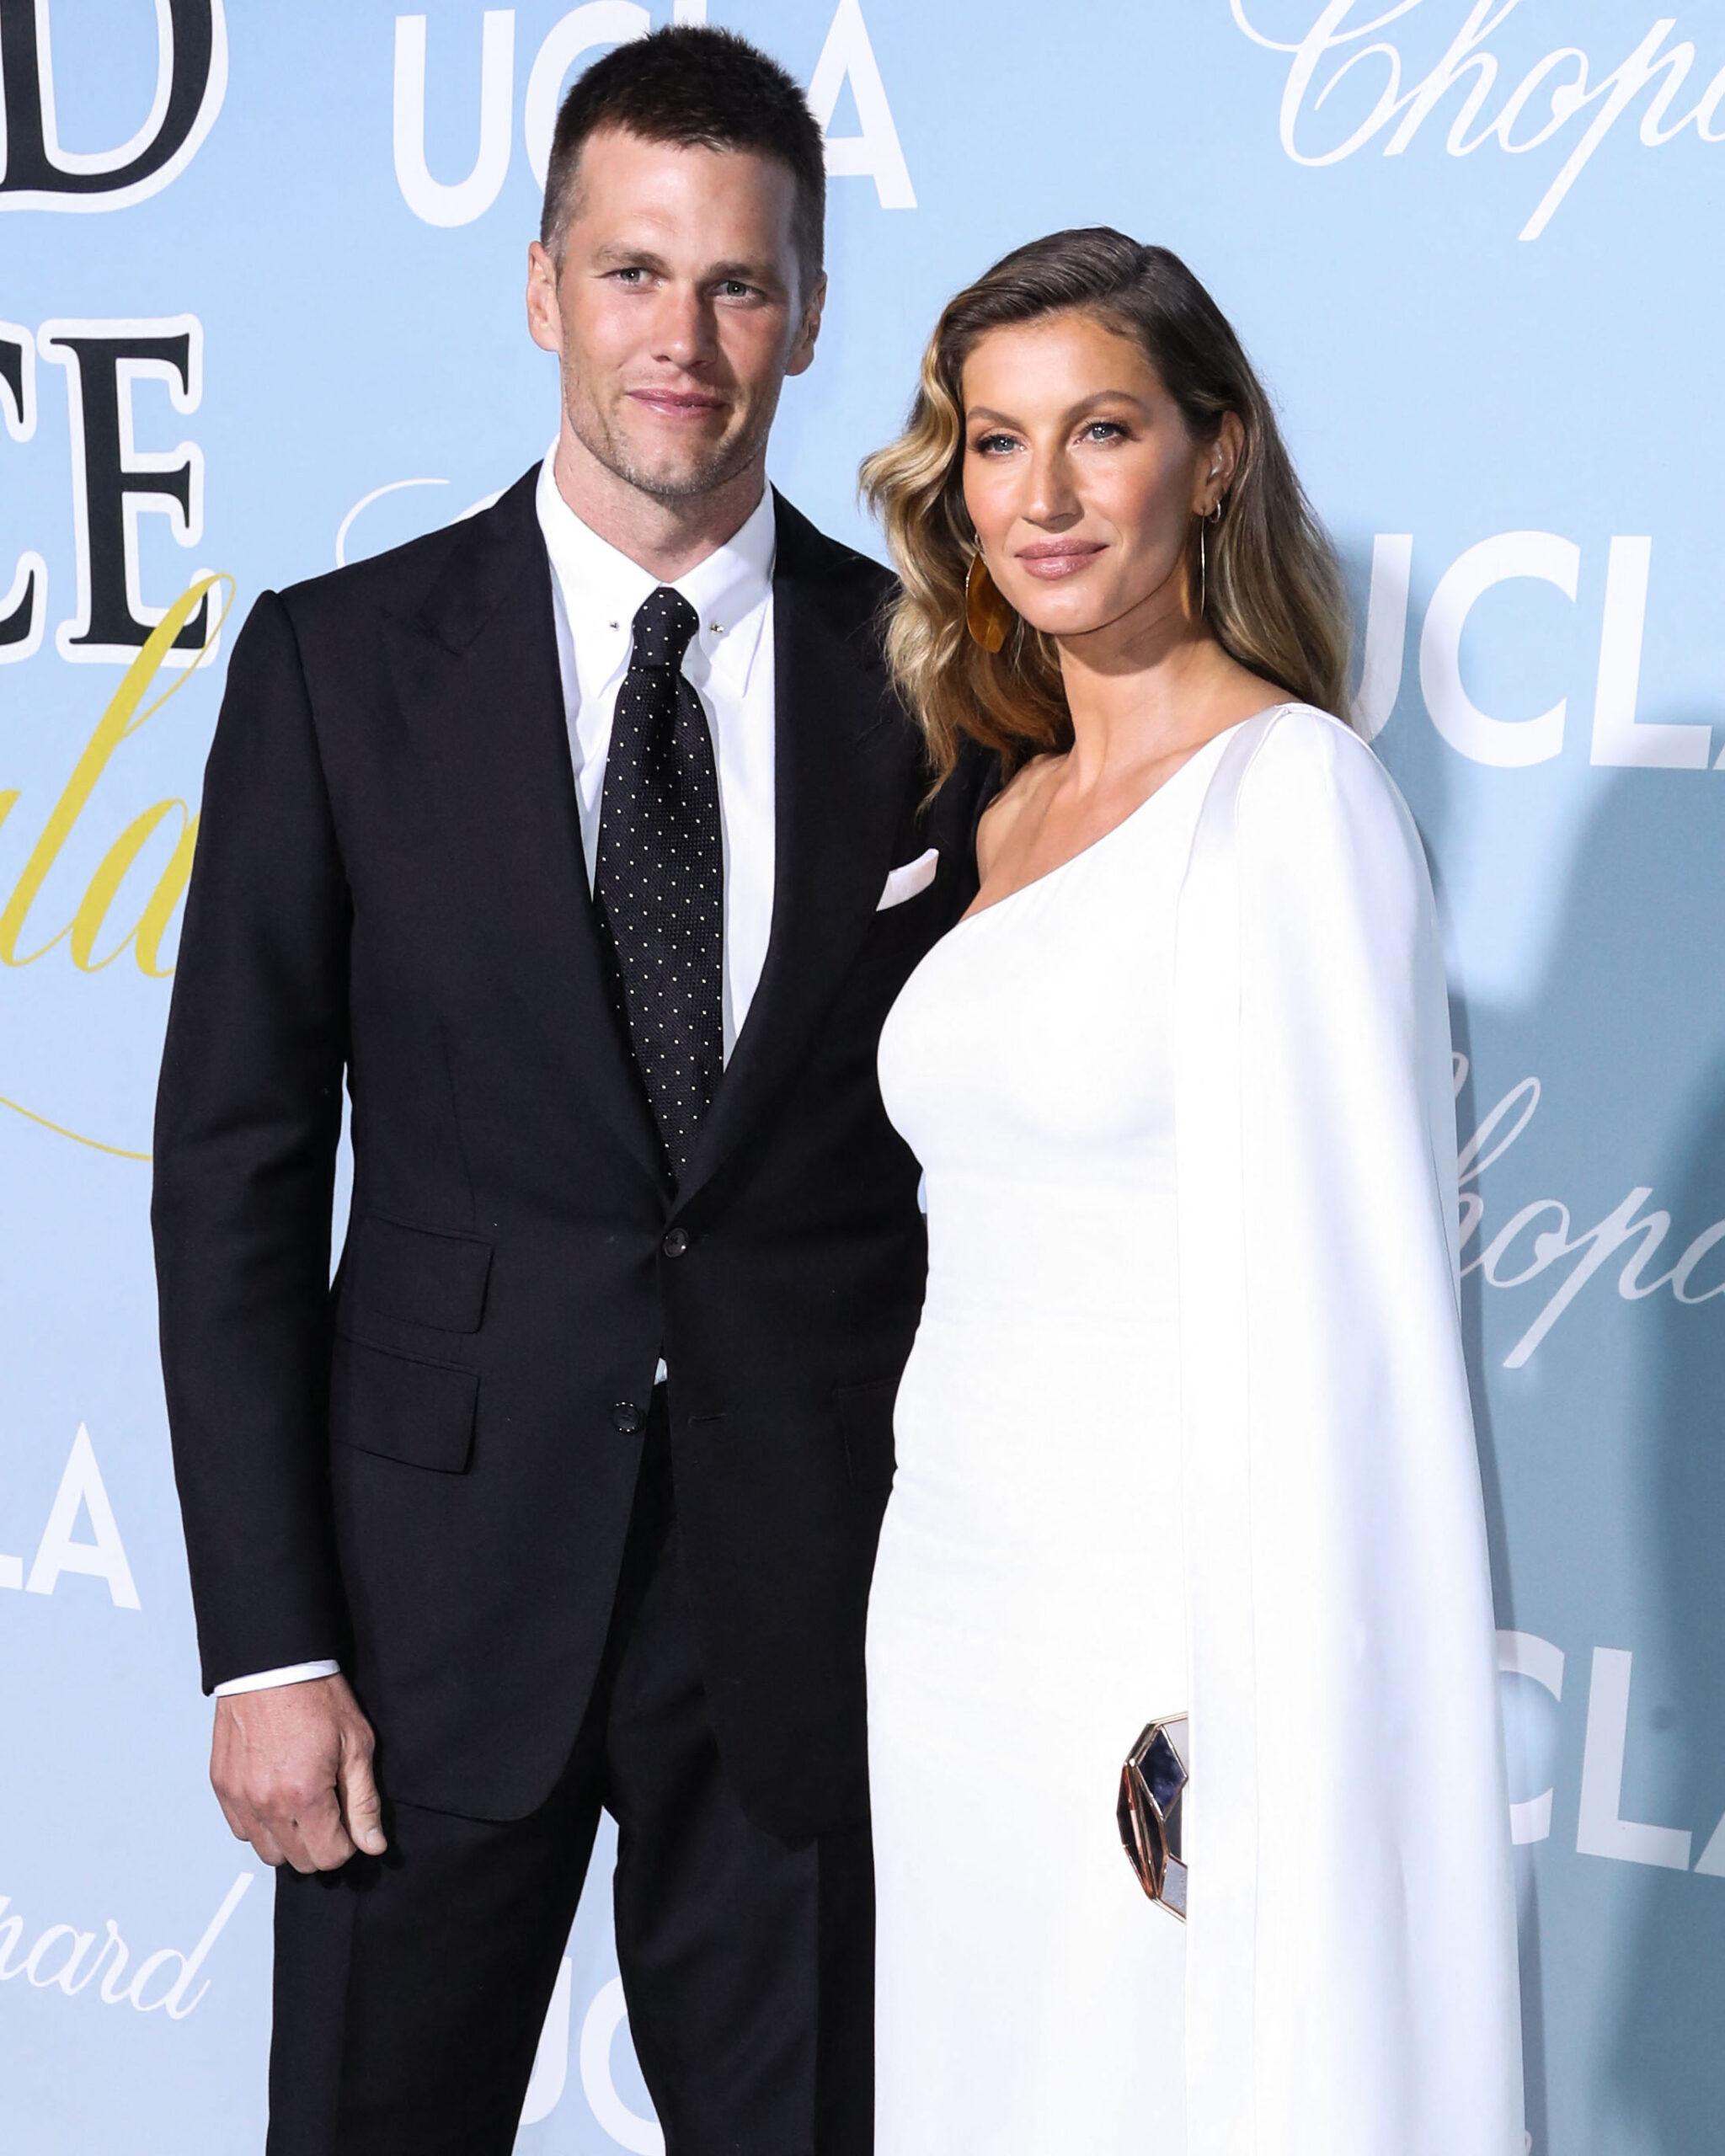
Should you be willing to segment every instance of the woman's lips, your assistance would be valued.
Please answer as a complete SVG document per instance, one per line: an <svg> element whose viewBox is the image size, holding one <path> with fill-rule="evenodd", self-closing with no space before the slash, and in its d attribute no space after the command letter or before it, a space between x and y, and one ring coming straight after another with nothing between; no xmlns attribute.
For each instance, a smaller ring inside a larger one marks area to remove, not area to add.
<svg viewBox="0 0 1725 2156"><path fill-rule="evenodd" d="M1044 580L1058 580L1080 571L1094 562L1103 550L1101 545L1055 552L1021 553L1016 558L1021 566L1029 574Z"/></svg>

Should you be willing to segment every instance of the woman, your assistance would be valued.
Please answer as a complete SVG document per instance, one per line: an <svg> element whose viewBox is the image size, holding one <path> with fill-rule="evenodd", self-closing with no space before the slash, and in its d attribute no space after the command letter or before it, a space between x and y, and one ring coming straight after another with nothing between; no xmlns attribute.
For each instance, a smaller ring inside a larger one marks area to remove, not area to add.
<svg viewBox="0 0 1725 2156"><path fill-rule="evenodd" d="M1510 2156L1523 2146L1514 1911L1482 1508L1458 1324L1455 1132L1447 1003L1427 869L1407 808L1371 751L1342 719L1347 633L1338 576L1248 361L1211 299L1172 255L1103 228L1058 233L1007 255L943 313L905 435L862 468L903 574L889 652L943 778L969 736L999 753L1007 780L979 825L975 903L907 982L882 1035L886 1107L927 1171L928 1299L896 1406L897 1468L869 1606L870 1759L879 1883L877 2148L894 2156ZM1114 1812L1123 1758L1151 1717L1189 1714L1188 1921L1146 1901L1122 1854Z"/></svg>

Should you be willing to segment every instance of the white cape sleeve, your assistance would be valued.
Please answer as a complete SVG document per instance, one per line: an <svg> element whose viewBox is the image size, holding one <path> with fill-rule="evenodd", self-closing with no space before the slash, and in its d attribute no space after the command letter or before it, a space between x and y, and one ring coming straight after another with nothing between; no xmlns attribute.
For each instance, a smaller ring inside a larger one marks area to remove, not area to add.
<svg viewBox="0 0 1725 2156"><path fill-rule="evenodd" d="M1523 2120L1514 1902L1482 1497L1458 1319L1455 1127L1445 979L1426 862L1407 806L1369 747L1329 714L1290 705L1236 726L1208 782L1178 905L1174 1041L1184 1541L1191 1646L1186 2112L1196 2156L1520 2156Z"/></svg>

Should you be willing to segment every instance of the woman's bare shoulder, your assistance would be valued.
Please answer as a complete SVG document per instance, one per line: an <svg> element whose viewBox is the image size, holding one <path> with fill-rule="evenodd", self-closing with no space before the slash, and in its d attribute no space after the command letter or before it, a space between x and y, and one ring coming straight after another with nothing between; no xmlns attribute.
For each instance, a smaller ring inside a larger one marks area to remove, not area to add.
<svg viewBox="0 0 1725 2156"><path fill-rule="evenodd" d="M1064 759L1050 751L1032 758L1008 780L985 808L977 825L976 852L980 878L984 880L1023 816L1039 800Z"/></svg>

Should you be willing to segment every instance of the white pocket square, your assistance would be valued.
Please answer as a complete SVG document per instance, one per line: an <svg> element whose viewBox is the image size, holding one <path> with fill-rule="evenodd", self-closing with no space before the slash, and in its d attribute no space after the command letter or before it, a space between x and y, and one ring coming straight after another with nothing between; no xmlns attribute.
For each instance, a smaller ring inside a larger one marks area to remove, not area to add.
<svg viewBox="0 0 1725 2156"><path fill-rule="evenodd" d="M940 857L937 848L931 848L914 861L889 871L876 911L888 910L919 894L934 881Z"/></svg>

